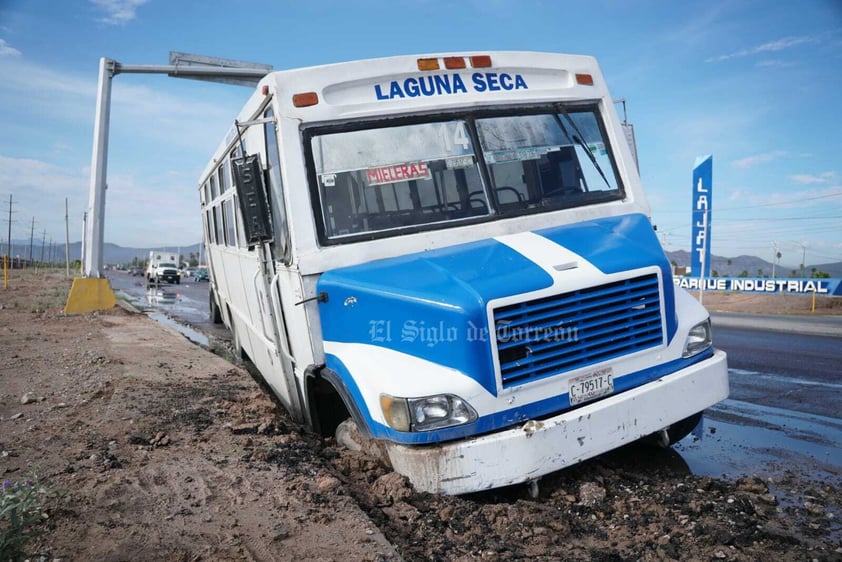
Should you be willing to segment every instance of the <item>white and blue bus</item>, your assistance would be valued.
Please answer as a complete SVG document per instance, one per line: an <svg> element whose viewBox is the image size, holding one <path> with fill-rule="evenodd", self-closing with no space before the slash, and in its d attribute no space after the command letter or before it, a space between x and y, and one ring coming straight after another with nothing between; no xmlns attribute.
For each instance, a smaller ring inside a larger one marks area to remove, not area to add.
<svg viewBox="0 0 842 562"><path fill-rule="evenodd" d="M374 440L390 464L420 490L456 494L526 482L644 437L654 436L667 445L689 434L707 408L728 396L726 355L712 347L709 313L672 281L671 267L658 241L634 161L598 65L592 57L528 52L390 57L269 73L259 84L205 170L199 185L210 274L210 314L230 329L236 349L251 360L292 416L326 436L350 418L365 438Z"/></svg>

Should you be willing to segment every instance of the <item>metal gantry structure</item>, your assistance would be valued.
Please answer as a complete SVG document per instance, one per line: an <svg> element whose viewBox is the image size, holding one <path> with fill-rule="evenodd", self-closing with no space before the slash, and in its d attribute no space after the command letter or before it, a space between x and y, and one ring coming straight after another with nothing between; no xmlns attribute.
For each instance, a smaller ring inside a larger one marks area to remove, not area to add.
<svg viewBox="0 0 842 562"><path fill-rule="evenodd" d="M103 270L103 251L105 200L107 184L107 162L112 78L119 74L165 74L172 77L185 78L253 87L274 68L270 65L177 52L171 52L169 65L127 65L105 57L100 59L90 183L89 201L85 219L83 247L83 276L89 278L101 278Z"/></svg>

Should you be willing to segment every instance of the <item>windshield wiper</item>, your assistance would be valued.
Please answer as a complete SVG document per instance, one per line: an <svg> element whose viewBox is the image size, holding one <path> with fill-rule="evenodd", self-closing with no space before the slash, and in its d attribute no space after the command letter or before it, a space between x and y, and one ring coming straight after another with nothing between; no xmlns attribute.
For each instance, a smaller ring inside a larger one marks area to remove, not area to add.
<svg viewBox="0 0 842 562"><path fill-rule="evenodd" d="M566 135L577 143L584 151L592 164L602 178L609 189L612 189L612 187L603 171L596 160L589 148L584 141L582 133L566 111L562 106L558 106L558 111L563 115L573 128L576 134L571 137L566 128L561 121L557 114L553 113L553 117L559 126Z"/></svg>

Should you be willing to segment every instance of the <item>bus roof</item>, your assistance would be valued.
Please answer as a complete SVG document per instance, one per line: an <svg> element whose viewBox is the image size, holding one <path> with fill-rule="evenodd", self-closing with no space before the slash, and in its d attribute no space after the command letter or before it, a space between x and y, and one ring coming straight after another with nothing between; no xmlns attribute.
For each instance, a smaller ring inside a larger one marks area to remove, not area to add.
<svg viewBox="0 0 842 562"><path fill-rule="evenodd" d="M303 123L344 121L350 119L492 105L584 100L603 100L611 105L607 88L596 60L591 56L521 51L494 51L405 55L336 63L271 72L262 79L238 116L239 122L248 122L264 107L268 97L274 96L279 118L293 119ZM236 137L236 127L232 124L201 176L203 182Z"/></svg>
<svg viewBox="0 0 842 562"><path fill-rule="evenodd" d="M532 52L474 52L398 56L271 72L261 81L256 95L275 94L283 116L308 121L318 121L416 111L465 105L586 99L595 100L607 96L607 90L596 60L588 56Z"/></svg>

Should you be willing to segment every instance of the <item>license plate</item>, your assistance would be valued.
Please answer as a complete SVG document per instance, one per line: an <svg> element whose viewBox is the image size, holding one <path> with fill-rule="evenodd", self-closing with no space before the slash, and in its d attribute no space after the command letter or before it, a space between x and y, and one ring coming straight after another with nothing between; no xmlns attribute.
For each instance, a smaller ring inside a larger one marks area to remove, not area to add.
<svg viewBox="0 0 842 562"><path fill-rule="evenodd" d="M612 368L608 367L603 369L575 377L569 380L569 400L571 405L575 405L581 403L589 401L602 396L613 393L614 389Z"/></svg>

